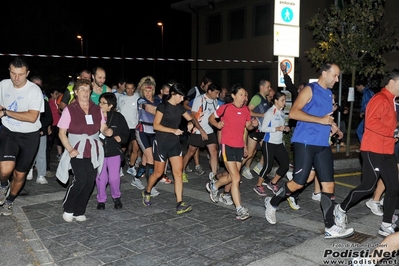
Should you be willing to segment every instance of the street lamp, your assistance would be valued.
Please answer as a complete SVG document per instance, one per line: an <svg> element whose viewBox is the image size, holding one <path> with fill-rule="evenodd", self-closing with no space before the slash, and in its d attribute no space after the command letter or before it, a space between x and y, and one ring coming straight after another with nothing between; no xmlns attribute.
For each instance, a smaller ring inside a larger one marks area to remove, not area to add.
<svg viewBox="0 0 399 266"><path fill-rule="evenodd" d="M162 43L162 50L161 48L162 58L163 56L163 45L164 47L163 38L163 23L162 22L158 22L157 25L161 27L161 31Z"/></svg>
<svg viewBox="0 0 399 266"><path fill-rule="evenodd" d="M81 45L81 53L83 56L83 37L81 35L77 35L77 38L80 39Z"/></svg>

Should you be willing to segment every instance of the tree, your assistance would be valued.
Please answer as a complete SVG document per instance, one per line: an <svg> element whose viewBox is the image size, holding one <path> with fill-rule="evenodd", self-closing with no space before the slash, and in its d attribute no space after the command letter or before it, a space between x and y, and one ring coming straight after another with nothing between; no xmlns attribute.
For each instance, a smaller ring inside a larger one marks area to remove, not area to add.
<svg viewBox="0 0 399 266"><path fill-rule="evenodd" d="M386 64L383 54L396 48L398 40L398 33L396 27L397 23L389 22L384 20L385 8L386 0L348 0L340 7L334 5L320 13L315 14L307 24L306 28L313 32L313 38L317 45L304 53L312 65L317 68L325 62L333 62L340 66L341 72L351 74L351 86L354 87L356 74L370 77L384 75L387 73ZM348 128L350 133L351 128L353 109L353 100L350 105ZM347 134L347 139L346 143L348 148L350 141L350 134ZM346 149L346 155L349 156L349 149Z"/></svg>

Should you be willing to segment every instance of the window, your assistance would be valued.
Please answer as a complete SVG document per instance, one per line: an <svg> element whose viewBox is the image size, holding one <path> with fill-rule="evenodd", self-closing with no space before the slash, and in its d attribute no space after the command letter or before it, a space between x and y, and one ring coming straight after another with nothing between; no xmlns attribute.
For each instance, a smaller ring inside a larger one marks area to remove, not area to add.
<svg viewBox="0 0 399 266"><path fill-rule="evenodd" d="M244 70L242 69L235 69L231 70L228 70L228 87L232 86L233 85L238 83L239 84L243 84L245 87L244 82Z"/></svg>
<svg viewBox="0 0 399 266"><path fill-rule="evenodd" d="M229 24L228 33L228 40L235 40L244 39L246 36L245 32L246 24L246 10L245 8L243 9L237 10L229 12L228 17L228 26Z"/></svg>
<svg viewBox="0 0 399 266"><path fill-rule="evenodd" d="M215 15L207 16L206 31L207 34L206 39L206 43L209 44L220 43L222 40L222 16L221 14L217 14Z"/></svg>
<svg viewBox="0 0 399 266"><path fill-rule="evenodd" d="M274 9L272 1L264 4L260 5L254 7L253 22L253 35L256 36L269 35L273 33L274 15Z"/></svg>
<svg viewBox="0 0 399 266"><path fill-rule="evenodd" d="M222 83L222 71L220 70L207 70L206 72L206 76L211 78L213 83L218 84L216 85L222 86L221 81Z"/></svg>

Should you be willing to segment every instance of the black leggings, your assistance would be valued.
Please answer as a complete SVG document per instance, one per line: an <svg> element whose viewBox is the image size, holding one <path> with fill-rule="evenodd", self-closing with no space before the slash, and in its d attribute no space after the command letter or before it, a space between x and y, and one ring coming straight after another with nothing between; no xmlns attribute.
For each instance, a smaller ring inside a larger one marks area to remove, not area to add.
<svg viewBox="0 0 399 266"><path fill-rule="evenodd" d="M262 169L260 173L260 177L265 178L266 175L270 173L274 164L274 159L276 159L279 164L279 168L277 169L276 174L283 177L288 170L289 166L289 158L288 153L285 147L282 143L280 144L276 144L265 142L263 142L262 147L262 152L264 159L264 164Z"/></svg>
<svg viewBox="0 0 399 266"><path fill-rule="evenodd" d="M399 190L398 172L395 155L380 154L362 151L361 154L363 162L362 167L362 175L361 184L349 192L348 196L344 200L340 205L343 210L346 211L356 204L365 197L372 194L374 191L379 177L381 177L386 187L384 201L384 207L383 222L392 223L392 216L394 213Z"/></svg>

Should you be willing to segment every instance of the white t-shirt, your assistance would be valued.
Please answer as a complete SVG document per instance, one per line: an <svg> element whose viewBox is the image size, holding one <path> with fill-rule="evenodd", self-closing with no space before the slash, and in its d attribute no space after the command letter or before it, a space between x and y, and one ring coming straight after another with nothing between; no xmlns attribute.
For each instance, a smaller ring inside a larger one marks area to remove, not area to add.
<svg viewBox="0 0 399 266"><path fill-rule="evenodd" d="M44 103L43 94L39 86L28 80L26 84L21 88L14 88L13 84L11 79L5 79L0 82L0 105L4 107L8 110L18 112L22 112L31 110L35 110L40 112L44 112ZM37 131L41 128L40 113L34 123L20 121L9 117L2 117L2 124L12 132L28 133Z"/></svg>
<svg viewBox="0 0 399 266"><path fill-rule="evenodd" d="M203 129L207 134L210 134L214 132L213 128L210 125L208 119L212 113L214 113L217 108L218 104L218 103L217 99L211 99L207 98L205 94L201 94L203 95L199 95L194 99L193 104L191 111L193 112L197 112L196 116L198 116L196 118ZM195 134L200 134L200 130L194 130Z"/></svg>
<svg viewBox="0 0 399 266"><path fill-rule="evenodd" d="M118 110L125 118L127 122L129 129L135 129L138 123L138 114L137 101L140 97L140 95L136 93L135 92L132 96L124 95L120 95L118 98L117 104Z"/></svg>

